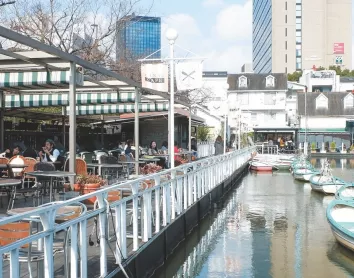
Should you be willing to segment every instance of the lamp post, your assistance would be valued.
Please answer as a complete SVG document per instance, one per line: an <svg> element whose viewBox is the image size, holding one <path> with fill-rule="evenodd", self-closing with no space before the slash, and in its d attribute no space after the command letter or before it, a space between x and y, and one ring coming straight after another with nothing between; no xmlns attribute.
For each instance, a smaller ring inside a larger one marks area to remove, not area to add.
<svg viewBox="0 0 354 278"><path fill-rule="evenodd" d="M170 166L172 170L174 167L174 134L174 46L175 42L178 37L178 32L174 29L169 28L166 32L166 38L168 39L170 46L170 94L169 115L169 135L170 143L169 147L170 151Z"/></svg>
<svg viewBox="0 0 354 278"><path fill-rule="evenodd" d="M225 108L224 115L224 135L223 133L224 139L224 154L226 154L226 145L227 141L226 137L227 131L227 125L228 107L228 94L229 84L225 83L227 84L224 84L223 88L225 91L225 105L224 110Z"/></svg>

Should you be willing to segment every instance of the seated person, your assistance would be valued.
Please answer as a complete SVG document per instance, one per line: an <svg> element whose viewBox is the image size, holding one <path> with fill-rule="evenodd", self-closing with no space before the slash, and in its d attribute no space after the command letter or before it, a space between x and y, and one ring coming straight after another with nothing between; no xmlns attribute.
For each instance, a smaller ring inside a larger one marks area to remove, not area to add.
<svg viewBox="0 0 354 278"><path fill-rule="evenodd" d="M150 144L150 146L148 150L148 155L153 156L153 155L157 155L158 154L157 145L155 141L152 141Z"/></svg>
<svg viewBox="0 0 354 278"><path fill-rule="evenodd" d="M168 142L166 141L165 140L162 144L161 150L163 154L167 154L168 150Z"/></svg>
<svg viewBox="0 0 354 278"><path fill-rule="evenodd" d="M40 160L40 161L45 162L49 162L54 163L57 161L60 154L59 150L55 149L54 146L54 141L50 139L47 139L45 143L45 146L41 149L43 150L38 153Z"/></svg>
<svg viewBox="0 0 354 278"><path fill-rule="evenodd" d="M20 146L17 145L13 148L12 153L10 149L7 149L5 152L5 157L9 159L13 157L14 156L21 155L22 150Z"/></svg>

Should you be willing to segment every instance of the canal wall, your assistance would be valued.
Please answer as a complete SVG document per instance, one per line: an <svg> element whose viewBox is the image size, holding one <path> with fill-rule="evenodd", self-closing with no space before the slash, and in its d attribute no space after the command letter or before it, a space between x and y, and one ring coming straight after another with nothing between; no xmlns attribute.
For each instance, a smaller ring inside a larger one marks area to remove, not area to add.
<svg viewBox="0 0 354 278"><path fill-rule="evenodd" d="M206 194L172 222L155 235L131 257L123 263L123 265L127 272L135 278L146 277L151 277L158 268L163 265L166 260L171 256L179 244L187 238L202 219L210 213L214 209L216 205L220 204L226 194L237 185L239 180L247 173L249 164L245 163L229 177ZM120 271L113 277L125 277L124 274Z"/></svg>

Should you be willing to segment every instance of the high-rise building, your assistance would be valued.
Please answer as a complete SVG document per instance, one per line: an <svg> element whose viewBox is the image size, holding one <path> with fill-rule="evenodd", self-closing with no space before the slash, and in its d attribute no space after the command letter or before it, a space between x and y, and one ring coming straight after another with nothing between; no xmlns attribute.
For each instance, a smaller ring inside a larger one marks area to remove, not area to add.
<svg viewBox="0 0 354 278"><path fill-rule="evenodd" d="M334 0L330 1L318 0L253 0L253 68L255 73L277 73L286 72L290 73L300 70L322 67L327 68L332 65L335 65L350 69L352 68L352 0Z"/></svg>
<svg viewBox="0 0 354 278"><path fill-rule="evenodd" d="M242 73L253 73L253 67L252 63L246 63L242 65L241 70Z"/></svg>
<svg viewBox="0 0 354 278"><path fill-rule="evenodd" d="M159 51L161 48L161 18L155 17L138 16L132 15L134 16L125 17L117 22L117 30L116 58L117 60L126 59L126 60L143 58L155 52L157 52L148 58L161 58L161 52Z"/></svg>

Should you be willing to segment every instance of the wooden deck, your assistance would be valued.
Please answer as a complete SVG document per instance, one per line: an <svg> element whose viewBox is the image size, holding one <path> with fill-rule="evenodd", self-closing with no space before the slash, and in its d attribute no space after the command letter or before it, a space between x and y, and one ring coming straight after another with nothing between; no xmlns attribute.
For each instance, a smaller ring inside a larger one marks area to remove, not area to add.
<svg viewBox="0 0 354 278"><path fill-rule="evenodd" d="M87 261L89 277L100 277L100 247L97 243L96 232L93 235L94 246L87 245ZM109 226L110 244L107 244L107 249L108 273L119 267L116 262L113 252L116 250L115 245L114 227L112 223L112 217L109 215ZM64 277L64 252L58 252L54 254L54 273L55 277ZM15 201L14 208L32 206L32 199L28 198L26 202L22 198ZM28 265L26 261L20 264L20 277L29 277ZM0 217L6 217L7 205L7 197L2 195L2 205L0 208ZM8 261L3 261L3 267L2 271L5 278L10 277L10 266ZM93 218L88 220L87 235L87 244L89 241L89 236L92 232L94 224ZM128 256L132 254L133 242L131 238L127 238L127 246ZM127 217L127 234L132 234L132 225L129 224L131 215L130 213ZM37 278L37 263L32 263L32 276ZM56 239L59 243L63 241L64 232L57 233ZM139 245L144 244L139 237ZM139 222L139 232L140 230L140 220ZM70 254L68 259L70 263ZM56 196L57 201L59 196Z"/></svg>

